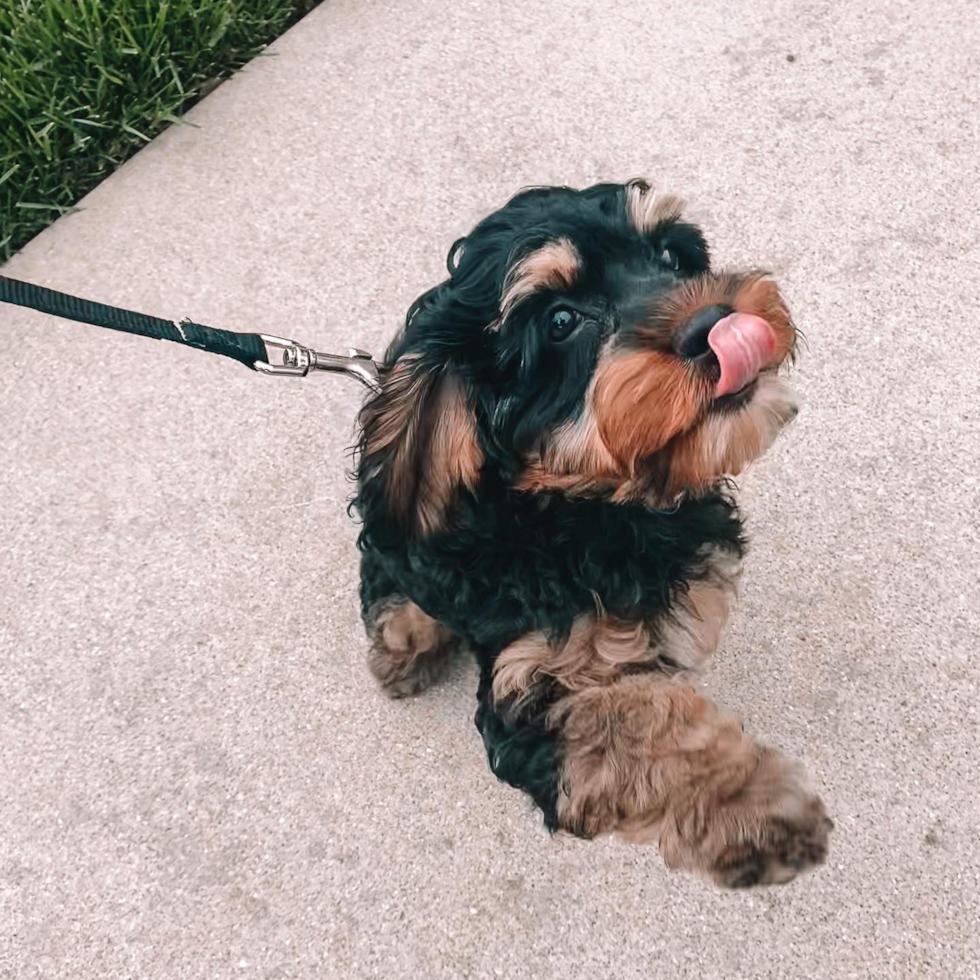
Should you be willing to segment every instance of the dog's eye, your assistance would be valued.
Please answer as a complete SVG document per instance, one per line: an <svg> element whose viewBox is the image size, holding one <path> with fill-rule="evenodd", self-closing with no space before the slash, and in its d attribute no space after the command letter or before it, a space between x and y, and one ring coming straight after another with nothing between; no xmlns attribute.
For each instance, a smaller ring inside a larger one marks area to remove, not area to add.
<svg viewBox="0 0 980 980"><path fill-rule="evenodd" d="M549 326L549 333L551 340L560 342L568 338L574 331L581 321L581 316L576 311L563 307L554 311L551 315Z"/></svg>
<svg viewBox="0 0 980 980"><path fill-rule="evenodd" d="M668 248L665 248L661 254L660 261L670 269L675 270L679 269L679 263L677 255Z"/></svg>

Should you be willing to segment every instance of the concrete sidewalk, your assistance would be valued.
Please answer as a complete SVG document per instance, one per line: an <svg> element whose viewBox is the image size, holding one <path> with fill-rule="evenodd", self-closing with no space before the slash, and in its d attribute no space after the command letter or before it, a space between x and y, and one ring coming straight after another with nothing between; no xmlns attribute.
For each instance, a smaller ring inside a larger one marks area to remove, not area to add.
<svg viewBox="0 0 980 980"><path fill-rule="evenodd" d="M731 894L665 871L654 849L547 839L523 798L492 780L472 723L474 671L462 665L450 683L411 703L387 703L367 675L356 601L357 567L344 467L360 390L342 379L265 380L218 358L2 308L7 353L0 368L0 978L329 978L976 978L980 969L980 797L978 536L980 207L977 173L980 19L971 0L874 0L461 2L328 0L259 59L146 149L6 267L9 274L131 308L234 328L288 333L328 350L355 344L379 352L412 299L441 276L449 243L524 184L648 176L693 200L721 263L763 262L779 273L809 343L796 378L806 400L802 416L742 487L755 543L736 624L704 683L758 735L804 760L837 822L829 866L783 889Z"/></svg>

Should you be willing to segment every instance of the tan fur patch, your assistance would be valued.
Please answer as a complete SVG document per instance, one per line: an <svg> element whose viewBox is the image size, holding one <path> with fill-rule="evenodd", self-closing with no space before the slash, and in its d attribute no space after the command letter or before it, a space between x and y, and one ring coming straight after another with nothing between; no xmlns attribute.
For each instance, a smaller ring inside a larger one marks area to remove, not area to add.
<svg viewBox="0 0 980 980"><path fill-rule="evenodd" d="M657 841L668 865L710 874L722 884L737 884L749 872L755 881L782 881L823 860L830 824L821 803L804 789L798 769L777 753L757 744L743 732L738 716L722 712L693 690L653 675L639 675L573 694L555 704L548 721L561 739L563 763L557 814L562 828L587 837L614 832L636 842Z"/></svg>
<svg viewBox="0 0 980 980"><path fill-rule="evenodd" d="M560 492L571 497L597 497L614 490L618 493L623 484L623 478L615 474L596 474L587 472L553 473L543 469L539 461L532 461L516 481L515 488L526 492L537 493L549 491Z"/></svg>
<svg viewBox="0 0 980 980"><path fill-rule="evenodd" d="M730 612L731 604L731 597L727 589L706 583L696 582L691 585L688 600L690 609L691 657L691 666L696 666L718 651L722 634ZM668 649L677 650L680 644L670 643Z"/></svg>
<svg viewBox="0 0 980 980"><path fill-rule="evenodd" d="M516 698L518 705L535 683L551 677L571 692L600 684L610 683L628 664L640 664L651 660L649 631L640 624L624 624L608 619L582 615L574 623L571 636L557 649L543 633L530 633L503 650L494 666L493 692L496 699Z"/></svg>
<svg viewBox="0 0 980 980"><path fill-rule="evenodd" d="M362 420L366 435L365 452L368 457L385 453L380 459L388 503L394 516L411 520L423 534L431 533L444 527L453 494L459 486L475 488L483 459L477 435L476 419L462 384L456 377L428 369L418 355L407 355L399 359L384 378L380 395L366 407Z"/></svg>
<svg viewBox="0 0 980 980"><path fill-rule="evenodd" d="M659 195L645 181L635 181L628 186L626 207L628 218L633 228L640 233L650 232L662 221L679 219L682 215L684 204L682 200L672 195Z"/></svg>
<svg viewBox="0 0 980 980"><path fill-rule="evenodd" d="M478 440L475 415L468 403L461 383L455 377L447 377L440 386L434 410L429 460L423 472L417 504L419 523L422 533L430 533L442 527L454 493L460 484L470 490L475 489L483 459Z"/></svg>
<svg viewBox="0 0 980 980"><path fill-rule="evenodd" d="M385 646L392 656L405 660L413 659L423 652L433 649L441 644L447 631L432 617L427 614L414 602L406 601L405 603L387 608L377 616L375 625Z"/></svg>
<svg viewBox="0 0 980 980"><path fill-rule="evenodd" d="M405 599L387 600L370 613L372 639L368 662L369 668L387 694L392 697L400 697L421 692L441 677L447 669L453 640L451 632L414 603Z"/></svg>
<svg viewBox="0 0 980 980"><path fill-rule="evenodd" d="M781 430L796 414L796 403L790 389L773 374L759 379L758 389L750 402L737 412L718 414L709 417L698 427L680 437L669 449L668 477L664 497L670 499L683 490L695 492L708 488L724 475L737 475L750 463L765 453Z"/></svg>
<svg viewBox="0 0 980 980"><path fill-rule="evenodd" d="M570 289L580 271L581 259L572 242L566 238L559 238L531 252L518 262L507 277L503 290L500 303L501 315L495 326L505 319L519 302L536 291L547 289L561 291Z"/></svg>
<svg viewBox="0 0 980 980"><path fill-rule="evenodd" d="M583 614L576 619L569 637L558 647L542 632L529 633L503 650L494 665L493 692L496 700L513 699L517 709L535 684L552 679L570 692L612 683L632 667L652 664L664 657L681 668L694 669L716 651L729 614L740 570L738 560L726 552L718 551L705 557L698 577L690 582L687 591L674 600L669 614L655 624L622 622L601 615Z"/></svg>
<svg viewBox="0 0 980 980"><path fill-rule="evenodd" d="M397 361L383 380L381 395L367 405L363 424L367 435L365 450L367 455L373 455L387 449L397 442L402 441L413 410L425 393L429 379L425 371L421 369L421 359L419 355L406 355Z"/></svg>
<svg viewBox="0 0 980 980"><path fill-rule="evenodd" d="M536 455L528 459L526 468L516 482L517 488L535 492L547 490L559 490L575 494L584 494L604 488L617 487L622 481L622 468L612 456L598 432L596 420L591 408L593 387L589 392L587 409L580 420L567 422L550 438L541 455Z"/></svg>
<svg viewBox="0 0 980 980"><path fill-rule="evenodd" d="M691 689L658 676L642 675L623 678L613 685L593 688L561 699L550 712L549 725L560 733L563 757L563 790L557 806L561 825L587 837L620 830L634 839L655 839L661 822L671 805L686 802L675 796L682 775L689 775L691 784L706 781L722 758L732 783L744 782L755 766L751 740L743 735L738 717L720 714L711 703Z"/></svg>
<svg viewBox="0 0 980 980"><path fill-rule="evenodd" d="M592 401L597 431L612 457L616 459L627 475L634 476L639 459L655 453L681 432L691 427L698 419L711 396L710 384L692 371L674 355L659 351L633 351L604 358L596 371Z"/></svg>
<svg viewBox="0 0 980 980"><path fill-rule="evenodd" d="M675 604L670 617L664 621L658 632L656 650L684 669L696 669L717 651L733 605L739 570L733 559L731 566L723 570L715 563L705 578L692 581L686 594Z"/></svg>
<svg viewBox="0 0 980 980"><path fill-rule="evenodd" d="M566 473L581 470L594 473L617 471L616 461L600 437L596 420L592 412L587 412L580 420L569 422L562 426L549 443L542 458L542 465L551 472Z"/></svg>

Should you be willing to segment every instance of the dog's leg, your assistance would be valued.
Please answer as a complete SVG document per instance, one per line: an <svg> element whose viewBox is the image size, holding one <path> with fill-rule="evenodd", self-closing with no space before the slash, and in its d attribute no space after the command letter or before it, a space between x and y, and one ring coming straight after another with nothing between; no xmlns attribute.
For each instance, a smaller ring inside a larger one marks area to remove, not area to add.
<svg viewBox="0 0 980 980"><path fill-rule="evenodd" d="M785 882L824 861L831 824L821 801L806 789L797 766L774 750L756 743L743 733L738 717L722 712L705 698L659 674L640 674L564 696L547 709L531 700L519 707L494 701L490 680L482 682L476 723L484 739L492 771L501 779L529 793L543 812L546 827L588 838L611 832L638 843L657 841L668 866L706 875L727 888Z"/></svg>
<svg viewBox="0 0 980 980"><path fill-rule="evenodd" d="M481 671L475 722L484 742L491 770L501 780L529 794L542 811L546 827L551 831L559 830L557 810L559 786L559 771L557 759L557 737L546 728L544 711L525 710L516 716L494 698L492 681L493 659L481 656L478 650Z"/></svg>
<svg viewBox="0 0 980 980"><path fill-rule="evenodd" d="M729 581L705 580L690 583L687 593L672 605L670 613L660 621L656 630L654 647L661 658L681 669L697 669L718 650L733 602L734 586Z"/></svg>
<svg viewBox="0 0 980 980"><path fill-rule="evenodd" d="M556 741L554 752L558 767L557 826L586 838L611 831L640 842L657 839L667 864L707 875L729 888L783 882L824 861L831 824L821 801L804 787L798 767L775 751L757 743L743 733L739 717L724 713L695 691L654 674L642 674L571 694L557 701L547 714L546 727Z"/></svg>
<svg viewBox="0 0 980 980"><path fill-rule="evenodd" d="M420 693L438 681L448 669L455 640L450 630L425 613L417 604L410 600L392 577L382 556L369 547L362 553L360 592L362 616L369 639L368 666L386 694L395 699Z"/></svg>
<svg viewBox="0 0 980 980"><path fill-rule="evenodd" d="M392 595L374 604L365 614L365 622L370 638L368 666L386 694L393 698L399 698L420 693L441 679L448 670L455 639L448 629L427 614L416 604L403 596Z"/></svg>

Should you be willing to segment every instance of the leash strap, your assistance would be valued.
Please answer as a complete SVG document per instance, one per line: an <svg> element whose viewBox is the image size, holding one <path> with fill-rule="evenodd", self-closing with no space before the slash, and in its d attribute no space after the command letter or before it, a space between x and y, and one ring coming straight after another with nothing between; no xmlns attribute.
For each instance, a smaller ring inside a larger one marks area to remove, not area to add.
<svg viewBox="0 0 980 980"><path fill-rule="evenodd" d="M159 340L167 340L231 358L263 374L304 377L312 370L347 373L375 391L378 386L378 367L366 352L351 348L347 356L320 353L288 339L265 334L243 333L214 328L189 321L171 321L83 299L50 289L0 275L0 302L9 303L67 319Z"/></svg>
<svg viewBox="0 0 980 980"><path fill-rule="evenodd" d="M268 358L265 345L260 335L227 331L187 321L178 323L90 301L11 278L0 276L0 301L17 305L71 320L160 340L167 340L235 359L254 370L256 362L268 363Z"/></svg>

